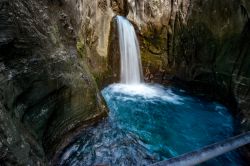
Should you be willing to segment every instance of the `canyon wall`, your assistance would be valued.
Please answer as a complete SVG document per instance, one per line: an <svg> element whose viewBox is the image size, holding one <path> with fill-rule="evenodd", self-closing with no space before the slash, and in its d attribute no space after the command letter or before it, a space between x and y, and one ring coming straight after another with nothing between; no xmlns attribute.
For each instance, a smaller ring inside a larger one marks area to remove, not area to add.
<svg viewBox="0 0 250 166"><path fill-rule="evenodd" d="M241 126L245 129L250 129L250 117L249 112L250 104L250 75L249 71L250 61L250 38L249 34L250 30L249 17L249 2L237 0L218 1L212 0L206 1L197 0L193 1L171 1L171 4L166 1L157 1L158 4L151 1L144 4L144 13L142 18L138 24L141 30L140 32L142 51L142 55L144 63L144 68L149 68L152 74L152 81L166 83L175 81L185 83L190 90L204 92L230 105L237 116L241 117ZM153 14L148 17L149 10L155 12L155 15L162 16L161 19L155 19ZM163 10L166 9L170 8L172 10ZM130 19L133 21L137 19Z"/></svg>
<svg viewBox="0 0 250 166"><path fill-rule="evenodd" d="M84 59L77 53L76 44L76 34L71 19L62 8L63 2L61 1L17 0L13 1L5 0L1 0L0 5L0 111L0 165L44 165L48 164L46 157L50 159L60 148L66 144L69 137L73 130L87 124L93 123L102 117L106 115L106 108L100 95L94 79L89 70Z"/></svg>

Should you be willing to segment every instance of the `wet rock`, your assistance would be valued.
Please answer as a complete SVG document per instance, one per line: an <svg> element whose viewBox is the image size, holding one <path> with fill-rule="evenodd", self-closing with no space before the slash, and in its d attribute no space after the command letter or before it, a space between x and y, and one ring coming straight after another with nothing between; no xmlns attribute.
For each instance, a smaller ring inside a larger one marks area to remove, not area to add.
<svg viewBox="0 0 250 166"><path fill-rule="evenodd" d="M77 52L76 43L74 39L76 26L72 21L70 17L61 6L54 5L43 1L34 1L30 0L26 1L17 0L15 1L0 1L0 65L0 111L1 115L0 124L0 138L1 142L0 155L1 164L10 165L47 165L47 158L51 159L57 151L59 149L67 144L68 133L74 133L75 129L79 130L83 126L89 124L91 120L94 122L106 115L106 109L100 96L95 82L92 77L86 64L85 59L81 59ZM57 1L59 4L63 1Z"/></svg>

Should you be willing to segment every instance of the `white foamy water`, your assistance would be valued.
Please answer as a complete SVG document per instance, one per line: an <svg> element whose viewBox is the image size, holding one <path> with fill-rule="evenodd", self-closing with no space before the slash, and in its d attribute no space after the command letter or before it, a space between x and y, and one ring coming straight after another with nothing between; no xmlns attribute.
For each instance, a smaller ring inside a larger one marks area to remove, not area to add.
<svg viewBox="0 0 250 166"><path fill-rule="evenodd" d="M145 99L146 100L159 99L163 101L169 102L177 104L182 104L185 98L177 95L172 92L172 90L168 89L169 90L164 90L164 87L159 85L150 85L144 84L140 83L142 84L132 84L134 85L126 84L113 84L108 87L113 93L120 93L125 94L131 97L141 97Z"/></svg>
<svg viewBox="0 0 250 166"><path fill-rule="evenodd" d="M119 36L120 53L121 65L121 74L120 72L121 83L128 84L138 84L142 82L142 71L140 55L140 51L138 42L136 34L134 28L130 22L125 18L121 16L117 16L117 20Z"/></svg>

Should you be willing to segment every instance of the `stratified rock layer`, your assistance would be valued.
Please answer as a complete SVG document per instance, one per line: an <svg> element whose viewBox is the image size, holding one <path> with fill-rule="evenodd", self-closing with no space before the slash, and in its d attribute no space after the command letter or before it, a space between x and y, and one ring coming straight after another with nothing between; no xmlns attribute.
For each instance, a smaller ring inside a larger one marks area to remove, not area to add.
<svg viewBox="0 0 250 166"><path fill-rule="evenodd" d="M62 1L37 1L30 0L24 1L20 0L10 1L5 0L0 2L0 110L0 163L6 165L46 165L45 151L48 158L51 158L60 147L67 143L68 133L72 133L76 128L96 121L105 115L106 110L98 91L96 84L91 75L88 68L85 64L85 59L80 57L77 52L76 45L75 25L64 10Z"/></svg>

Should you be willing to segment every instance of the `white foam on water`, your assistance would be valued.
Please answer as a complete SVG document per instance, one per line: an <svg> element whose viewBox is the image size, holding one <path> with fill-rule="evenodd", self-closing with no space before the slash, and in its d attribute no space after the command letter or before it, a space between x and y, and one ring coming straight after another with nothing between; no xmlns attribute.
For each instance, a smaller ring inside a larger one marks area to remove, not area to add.
<svg viewBox="0 0 250 166"><path fill-rule="evenodd" d="M184 98L173 93L172 90L169 89L167 90L163 87L159 85L155 85L139 84L131 84L133 85L127 84L113 84L108 87L108 89L115 95L117 95L117 93L121 93L127 95L127 96L136 98L137 97L141 97L147 100L158 99L176 104L182 104L184 99Z"/></svg>

